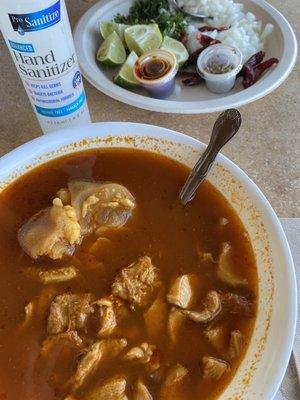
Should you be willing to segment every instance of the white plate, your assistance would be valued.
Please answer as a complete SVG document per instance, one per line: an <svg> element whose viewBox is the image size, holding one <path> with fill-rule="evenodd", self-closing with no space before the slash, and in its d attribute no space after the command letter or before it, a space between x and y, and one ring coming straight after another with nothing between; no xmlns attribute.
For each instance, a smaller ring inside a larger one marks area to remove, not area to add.
<svg viewBox="0 0 300 400"><path fill-rule="evenodd" d="M121 1L117 0L104 0L98 2L85 13L79 21L74 32L74 38L77 54L83 75L91 84L104 93L109 96L130 105L149 110L163 112L188 114L196 113L213 112L243 105L261 98L277 88L288 76L294 66L297 54L297 42L291 27L284 17L274 8L263 0L244 0L238 1L244 4L244 10L253 12L264 24L271 23L275 26L274 32L268 38L266 49L266 57L276 57L280 58L280 63L264 75L258 82L248 89L243 89L239 82L230 93L219 95L211 93L207 90L204 84L194 87L184 87L178 78L175 91L167 100L151 99L141 88L132 91L121 88L113 83L112 77L117 73L99 65L95 56L102 39L99 32L99 20L112 20L117 13L127 14L130 6L134 2L130 0Z"/></svg>
<svg viewBox="0 0 300 400"><path fill-rule="evenodd" d="M244 359L232 381L218 400L272 400L279 387L289 361L295 332L297 309L296 281L293 262L288 243L279 221L271 206L260 190L241 169L223 155L218 155L216 164L209 175L209 179L224 195L241 218L249 234L254 253L256 258L259 278L259 292L258 313L252 338ZM129 147L154 151L163 154L192 167L206 146L202 143L192 138L158 126L117 122L84 125L61 130L38 138L14 150L0 159L0 192L18 177L35 167L57 157L74 152L99 147Z"/></svg>

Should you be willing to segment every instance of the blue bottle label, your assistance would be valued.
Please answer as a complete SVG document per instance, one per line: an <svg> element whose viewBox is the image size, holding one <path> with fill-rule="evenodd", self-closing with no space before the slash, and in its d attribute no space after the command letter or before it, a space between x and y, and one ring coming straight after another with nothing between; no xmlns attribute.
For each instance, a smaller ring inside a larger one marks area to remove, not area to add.
<svg viewBox="0 0 300 400"><path fill-rule="evenodd" d="M39 31L50 27L54 25L60 21L61 15L60 0L58 0L56 3L49 7L39 11L31 13L23 14L8 14L11 23L14 30L22 36L27 32Z"/></svg>

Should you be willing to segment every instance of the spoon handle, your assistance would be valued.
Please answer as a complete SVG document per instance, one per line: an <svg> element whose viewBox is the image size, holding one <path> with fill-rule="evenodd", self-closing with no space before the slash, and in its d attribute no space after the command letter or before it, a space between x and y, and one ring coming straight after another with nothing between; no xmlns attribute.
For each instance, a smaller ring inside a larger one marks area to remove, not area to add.
<svg viewBox="0 0 300 400"><path fill-rule="evenodd" d="M209 144L203 154L195 165L183 187L180 193L180 201L185 205L194 198L196 191L210 170L214 162L217 155L221 149L236 133L238 131L241 124L241 116L238 110L234 109L229 109L220 114L214 125Z"/></svg>
<svg viewBox="0 0 300 400"><path fill-rule="evenodd" d="M184 8L180 7L177 2L177 0L169 0L169 3L170 1L172 7L177 11L178 11L187 16L201 20L205 19L206 18L210 18L212 17L207 17L203 14L197 14L191 13L187 11L184 10Z"/></svg>

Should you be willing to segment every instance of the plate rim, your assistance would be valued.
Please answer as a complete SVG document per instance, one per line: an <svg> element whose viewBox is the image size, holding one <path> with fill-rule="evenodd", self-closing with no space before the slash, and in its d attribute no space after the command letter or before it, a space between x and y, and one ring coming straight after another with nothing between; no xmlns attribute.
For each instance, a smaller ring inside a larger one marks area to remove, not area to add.
<svg viewBox="0 0 300 400"><path fill-rule="evenodd" d="M283 39L283 54L279 64L269 75L255 85L247 89L247 92L243 91L224 97L214 99L195 101L189 101L165 100L155 99L121 88L106 78L103 84L94 78L90 70L90 63L84 56L84 47L82 41L83 34L91 17L102 8L110 4L115 6L119 4L119 0L100 0L85 12L78 21L73 32L74 40L77 56L82 74L92 86L111 98L132 106L150 111L181 114L194 114L207 113L226 110L226 108L243 106L264 97L279 87L287 78L293 69L297 59L298 47L296 36L290 24L282 14L273 6L264 0L249 0L259 7L263 9L274 18L280 28Z"/></svg>

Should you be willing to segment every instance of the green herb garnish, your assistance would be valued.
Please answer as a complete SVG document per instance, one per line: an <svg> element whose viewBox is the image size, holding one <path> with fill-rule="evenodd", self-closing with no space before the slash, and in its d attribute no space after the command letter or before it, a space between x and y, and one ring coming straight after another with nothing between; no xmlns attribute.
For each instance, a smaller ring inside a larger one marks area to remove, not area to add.
<svg viewBox="0 0 300 400"><path fill-rule="evenodd" d="M129 25L142 24L157 23L163 36L168 36L178 40L180 40L186 31L187 23L182 13L176 12L171 12L169 4L167 0L137 0L134 5L130 8L128 16L118 14L114 19L115 22Z"/></svg>
<svg viewBox="0 0 300 400"><path fill-rule="evenodd" d="M234 69L234 65L232 64L225 65L217 62L211 62L204 68L205 70L206 71L213 74L224 74L229 72Z"/></svg>

